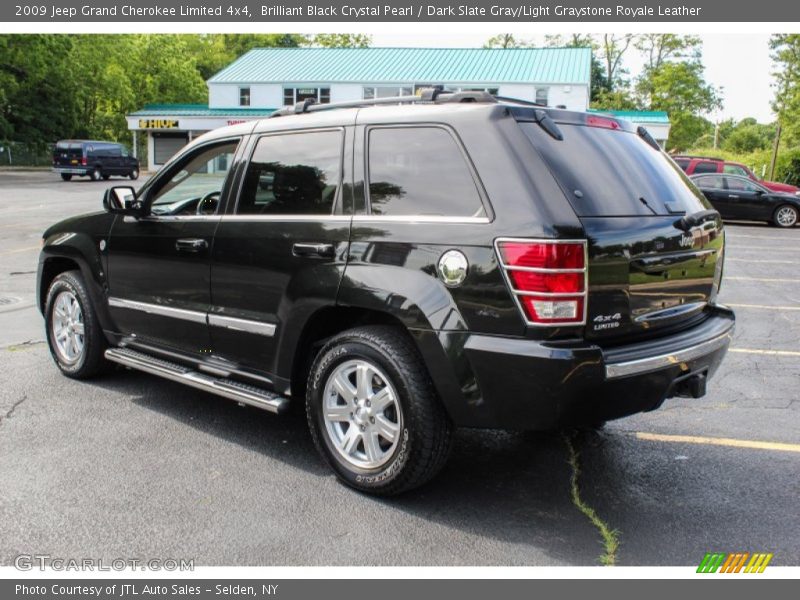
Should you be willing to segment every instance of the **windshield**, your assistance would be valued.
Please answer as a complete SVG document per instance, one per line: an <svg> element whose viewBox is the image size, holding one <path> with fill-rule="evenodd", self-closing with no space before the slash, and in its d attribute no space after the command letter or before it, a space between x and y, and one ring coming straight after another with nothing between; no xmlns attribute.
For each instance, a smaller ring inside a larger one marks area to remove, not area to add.
<svg viewBox="0 0 800 600"><path fill-rule="evenodd" d="M563 135L563 140L554 139L534 123L520 123L527 136L541 155L558 181L576 213L580 216L616 216L690 214L710 207L701 193L678 166L662 152L656 150L635 133L583 125L558 123Z"/></svg>

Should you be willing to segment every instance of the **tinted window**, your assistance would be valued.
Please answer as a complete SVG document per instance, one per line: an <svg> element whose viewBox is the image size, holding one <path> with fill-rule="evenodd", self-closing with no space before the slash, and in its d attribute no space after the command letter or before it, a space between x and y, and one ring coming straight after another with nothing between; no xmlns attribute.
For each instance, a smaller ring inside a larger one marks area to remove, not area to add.
<svg viewBox="0 0 800 600"><path fill-rule="evenodd" d="M337 130L266 136L259 140L247 171L237 210L241 214L289 215L302 214L313 214L324 215L332 213L337 190L341 179L342 132Z"/></svg>
<svg viewBox="0 0 800 600"><path fill-rule="evenodd" d="M749 180L735 177L726 177L726 183L729 190L743 191L748 192L756 192L762 188Z"/></svg>
<svg viewBox="0 0 800 600"><path fill-rule="evenodd" d="M707 202L701 193L692 185L684 172L660 151L656 150L635 133L581 125L558 123L564 139L559 141L549 135L536 123L520 123L523 129L539 151L577 214L581 216L620 216L664 214L681 211L693 213L706 208Z"/></svg>
<svg viewBox="0 0 800 600"><path fill-rule="evenodd" d="M700 187L710 189L721 189L724 187L722 181L722 177L718 176L712 176L711 175L707 176L699 177L694 180L696 184Z"/></svg>
<svg viewBox="0 0 800 600"><path fill-rule="evenodd" d="M686 171L690 163L690 159L675 158L675 162L682 170Z"/></svg>
<svg viewBox="0 0 800 600"><path fill-rule="evenodd" d="M693 174L703 173L716 173L718 170L717 164L713 162L701 161L695 164Z"/></svg>
<svg viewBox="0 0 800 600"><path fill-rule="evenodd" d="M445 129L435 127L373 128L369 134L369 195L372 213L380 215L418 215L472 217L485 216L485 212L472 174L460 149L452 135Z"/></svg>
<svg viewBox="0 0 800 600"><path fill-rule="evenodd" d="M733 174L737 175L748 176L748 172L744 167L736 165L728 164L723 165L723 172L727 174Z"/></svg>

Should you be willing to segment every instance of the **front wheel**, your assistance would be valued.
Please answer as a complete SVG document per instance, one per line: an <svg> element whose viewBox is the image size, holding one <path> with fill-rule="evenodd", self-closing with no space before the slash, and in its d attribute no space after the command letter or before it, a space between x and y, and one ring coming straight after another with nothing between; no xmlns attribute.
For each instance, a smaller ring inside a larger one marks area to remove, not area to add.
<svg viewBox="0 0 800 600"><path fill-rule="evenodd" d="M59 369L69 377L79 379L88 378L101 372L107 365L103 355L107 344L99 322L96 316L82 276L79 271L70 271L59 274L53 281L48 291L45 311L47 339L50 351Z"/></svg>
<svg viewBox="0 0 800 600"><path fill-rule="evenodd" d="M404 332L388 326L369 326L350 330L333 337L317 356L309 374L306 402L307 418L314 442L321 455L344 483L359 490L379 495L395 495L419 486L433 478L446 462L451 438L450 421L436 394L426 368L412 343Z"/></svg>
<svg viewBox="0 0 800 600"><path fill-rule="evenodd" d="M784 205L777 208L774 214L773 221L776 226L786 228L794 227L796 225L798 218L798 211L795 207L788 205Z"/></svg>

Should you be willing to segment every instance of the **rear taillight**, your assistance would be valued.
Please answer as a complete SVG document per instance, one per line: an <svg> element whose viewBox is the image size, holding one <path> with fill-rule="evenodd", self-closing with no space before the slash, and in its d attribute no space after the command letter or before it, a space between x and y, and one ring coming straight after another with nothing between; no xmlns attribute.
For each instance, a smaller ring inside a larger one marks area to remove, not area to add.
<svg viewBox="0 0 800 600"><path fill-rule="evenodd" d="M88 165L87 164L87 159L86 157L82 157L81 161L81 165L84 166Z"/></svg>
<svg viewBox="0 0 800 600"><path fill-rule="evenodd" d="M586 240L536 240L501 238L496 241L496 250L507 281L527 323L536 326L575 324L584 324L586 315L587 251Z"/></svg>

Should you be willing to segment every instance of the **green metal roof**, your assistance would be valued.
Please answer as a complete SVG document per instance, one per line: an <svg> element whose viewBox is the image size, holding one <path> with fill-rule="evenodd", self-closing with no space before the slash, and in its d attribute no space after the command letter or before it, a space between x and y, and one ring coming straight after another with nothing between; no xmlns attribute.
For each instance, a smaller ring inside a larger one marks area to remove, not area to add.
<svg viewBox="0 0 800 600"><path fill-rule="evenodd" d="M589 109L588 112L608 114L627 120L633 121L637 123L645 123L669 125L670 121L667 112L661 111L634 111L612 110L605 110Z"/></svg>
<svg viewBox="0 0 800 600"><path fill-rule="evenodd" d="M501 49L465 48L262 48L251 50L208 80L211 84L277 83L487 83L590 84L591 48L523 48Z"/></svg>
<svg viewBox="0 0 800 600"><path fill-rule="evenodd" d="M270 108L209 108L207 104L147 104L141 109L127 116L134 117L167 116L200 117L255 117L268 116L277 109Z"/></svg>

